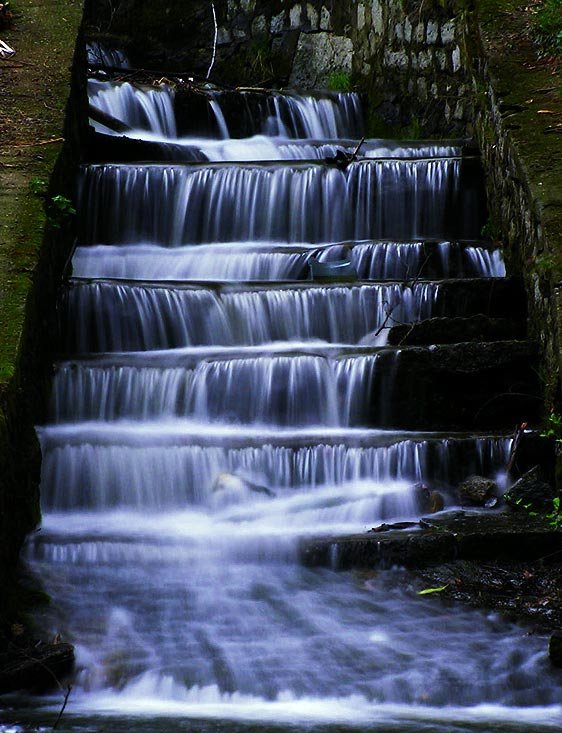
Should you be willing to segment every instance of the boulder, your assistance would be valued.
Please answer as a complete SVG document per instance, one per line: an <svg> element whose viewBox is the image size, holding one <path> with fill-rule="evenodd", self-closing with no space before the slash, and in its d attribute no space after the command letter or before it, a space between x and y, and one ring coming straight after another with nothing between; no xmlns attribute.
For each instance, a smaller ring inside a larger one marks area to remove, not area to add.
<svg viewBox="0 0 562 733"><path fill-rule="evenodd" d="M548 652L551 664L556 667L562 668L562 630L557 630L552 633L549 642Z"/></svg>
<svg viewBox="0 0 562 733"><path fill-rule="evenodd" d="M498 488L496 482L490 479L480 476L471 476L461 483L457 490L459 499L462 505L485 506L488 501L494 496Z"/></svg>
<svg viewBox="0 0 562 733"><path fill-rule="evenodd" d="M432 514L443 510L445 505L444 496L439 492L434 490L430 490L424 483L418 483L413 486L417 510L420 514Z"/></svg>
<svg viewBox="0 0 562 733"><path fill-rule="evenodd" d="M218 475L212 487L212 494L211 501L214 506L219 507L244 503L250 500L255 494L270 498L275 497L275 493L266 487L252 482L235 474L225 472Z"/></svg>
<svg viewBox="0 0 562 733"><path fill-rule="evenodd" d="M515 509L529 510L543 513L551 511L553 507L554 491L552 487L541 478L540 466L535 466L514 483L512 487L505 493L503 498L508 505Z"/></svg>

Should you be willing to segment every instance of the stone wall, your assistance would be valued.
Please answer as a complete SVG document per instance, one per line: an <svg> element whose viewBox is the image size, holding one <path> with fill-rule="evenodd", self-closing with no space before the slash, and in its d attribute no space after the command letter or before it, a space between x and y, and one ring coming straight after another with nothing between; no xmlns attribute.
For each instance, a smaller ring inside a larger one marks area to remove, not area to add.
<svg viewBox="0 0 562 733"><path fill-rule="evenodd" d="M369 104L368 134L372 136L393 135L463 134L473 115L472 94L462 59L466 22L465 3L461 0L345 0L215 0L216 26L216 57L213 63L215 24L210 0L193 0L187 9L181 0L167 0L163 12L155 13L154 3L147 0L121 0L114 15L108 18L106 5L99 0L91 0L90 23L100 36L124 47L135 66L190 73L205 79L212 65L210 81L223 84L288 86L296 89L331 88L340 91L352 86L365 94ZM196 24L198 33L189 32Z"/></svg>
<svg viewBox="0 0 562 733"><path fill-rule="evenodd" d="M347 75L368 96L372 124L384 130L384 125L414 128L427 134L439 132L463 132L472 116L466 72L461 62L461 45L467 21L463 4L432 1L422 3L404 0L367 0L361 1L319 0L297 3L291 0L274 3L257 0L230 0L219 16L218 49L221 54L217 71L231 56L232 50L248 44L259 56L260 50L266 67L266 56L274 76L280 76L290 87L306 89L338 85L338 80Z"/></svg>
<svg viewBox="0 0 562 733"><path fill-rule="evenodd" d="M545 389L546 412L561 410L560 378L561 371L562 287L562 198L557 181L557 163L562 163L561 147L555 137L543 135L539 110L545 103L537 93L550 85L551 72L538 63L532 66L508 41L508 50L496 45L499 38L507 38L518 27L516 23L508 30L499 8L493 7L494 25L486 32L480 22L487 17L483 7L481 14L469 18L461 61L471 72L473 93L478 102L475 109L474 134L479 145L486 176L490 215L489 234L502 242L509 272L523 277L529 310L529 335L537 340L541 346L540 370Z"/></svg>
<svg viewBox="0 0 562 733"><path fill-rule="evenodd" d="M19 596L14 590L14 573L20 548L26 536L40 521L39 492L40 450L33 426L43 420L57 335L56 306L64 268L68 259L74 237L72 217L54 220L48 204L56 194L72 199L78 150L77 139L81 132L75 107L67 104L72 85L84 87L82 66L73 59L81 18L81 6L72 0L21 0L18 4L17 27L2 36L18 51L12 71L0 67L5 118L10 124L2 130L3 144L0 150L0 228L2 235L0 242L0 649L5 641L3 634L8 605L13 612L19 603ZM40 188L48 187L41 198L31 191L32 182Z"/></svg>

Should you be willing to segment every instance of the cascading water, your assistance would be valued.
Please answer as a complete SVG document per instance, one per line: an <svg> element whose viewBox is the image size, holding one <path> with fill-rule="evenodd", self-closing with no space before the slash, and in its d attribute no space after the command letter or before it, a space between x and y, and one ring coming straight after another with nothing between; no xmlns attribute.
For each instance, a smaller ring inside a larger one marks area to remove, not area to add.
<svg viewBox="0 0 562 733"><path fill-rule="evenodd" d="M431 276L504 276L502 255L478 240L483 215L478 196L464 187L462 159L436 148L437 160L401 160L395 145L391 161L359 161L344 171L320 164L198 166L102 165L84 167L81 197L82 233L62 311L68 358L56 367L49 424L38 429L43 453L43 529L28 544L28 556L45 579L77 646L79 673L68 714L90 730L128 730L135 715L135 729L229 731L273 730L302 725L387 731L546 731L561 722L560 685L548 675L539 640L473 610L444 609L433 599L418 599L400 570L358 576L299 565L299 543L307 537L359 533L382 521L420 516L415 481L433 482L451 503L450 489L470 472L496 476L507 463L511 442L506 436L414 434L385 431L365 408L371 396L387 395L381 410L392 414L393 371L381 373L378 340L388 321L410 323L439 313L439 283L420 281L424 266ZM288 159L295 155L289 137L359 136L357 97L322 100L275 94L253 106L255 131L286 138L275 149ZM324 262L349 257L361 282L271 284L275 281L308 279L311 257ZM212 98L224 138L232 122L217 93ZM247 285L215 281L270 280L269 284ZM367 282L393 278L409 282Z"/></svg>

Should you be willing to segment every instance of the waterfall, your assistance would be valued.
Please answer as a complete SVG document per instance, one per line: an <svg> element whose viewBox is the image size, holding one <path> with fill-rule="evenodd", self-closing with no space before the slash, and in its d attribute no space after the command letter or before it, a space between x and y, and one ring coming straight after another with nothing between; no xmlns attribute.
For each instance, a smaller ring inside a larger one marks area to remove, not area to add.
<svg viewBox="0 0 562 733"><path fill-rule="evenodd" d="M185 280L238 282L243 281L309 280L311 259L327 262L340 259L349 259L360 280L408 280L430 272L437 278L456 276L483 277L504 277L505 271L501 250L491 251L482 247L465 247L456 243L439 243L429 246L421 242L384 242L317 245L284 245L266 242L260 245L238 242L225 244L201 245L167 248L145 244L111 246L105 245L77 247L72 261L73 273L77 278L104 278L128 280L173 281Z"/></svg>
<svg viewBox="0 0 562 733"><path fill-rule="evenodd" d="M134 130L145 130L157 136L173 139L177 137L173 105L173 90L164 85L155 89L141 88L126 82L118 85L91 79L88 82L89 103L103 112L124 123ZM112 134L110 129L96 122L94 128L107 134Z"/></svg>
<svg viewBox="0 0 562 733"><path fill-rule="evenodd" d="M418 522L428 511L429 490L438 492L447 510L459 511L457 484L472 473L502 481L512 445L511 424L491 435L477 417L468 435L448 399L447 356L460 346L386 346L388 328L432 318L481 314L488 296L497 298L497 278L505 275L501 249L480 236L487 215L479 165L462 141L365 141L354 163L339 166L325 158L354 151L363 132L363 115L357 94L199 90L90 81L91 103L132 127L127 136L158 144L139 146L174 162L84 164L80 173L78 244L60 303L61 354L54 368L48 423L37 428L42 454L42 531L29 538L26 556L56 602L58 630L77 639L78 663L70 713L84 730L118 729L215 730L301 729L488 730L560 720L560 685L547 675L540 640L494 618L470 609L443 607L437 598L420 597L405 570L379 568L363 573L336 572L342 557L338 543L364 541L376 552L381 522ZM413 403L429 405L458 431L416 432ZM303 567L303 546L322 540L332 568ZM129 141L98 136L95 150L135 149ZM403 372L420 357L424 369ZM441 280L479 277L462 285ZM471 391L481 375L469 373Z"/></svg>
<svg viewBox="0 0 562 733"><path fill-rule="evenodd" d="M438 283L418 283L411 286L399 283L367 284L359 286L293 287L269 289L224 291L194 287L178 288L95 282L75 283L67 292L65 327L68 349L81 352L162 349L202 345L255 345L281 341L300 341L320 340L332 343L357 343L383 326L391 317L394 322L409 322L430 316L439 291Z"/></svg>
<svg viewBox="0 0 562 733"><path fill-rule="evenodd" d="M384 161L355 163L345 171L323 165L222 166L214 167L155 165L92 165L83 169L81 238L84 243L130 243L136 241L174 245L202 242L254 241L327 242L376 238L456 237L473 238L479 235L483 212L470 204L472 198L457 184L463 162L454 158L430 161Z"/></svg>

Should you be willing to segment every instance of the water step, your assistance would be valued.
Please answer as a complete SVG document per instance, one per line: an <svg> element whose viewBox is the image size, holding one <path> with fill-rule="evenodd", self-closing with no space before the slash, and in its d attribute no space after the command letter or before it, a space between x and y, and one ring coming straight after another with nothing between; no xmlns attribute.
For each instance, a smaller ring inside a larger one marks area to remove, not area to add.
<svg viewBox="0 0 562 733"><path fill-rule="evenodd" d="M365 283L329 284L305 283L254 285L205 284L197 286L191 285L72 280L66 292L63 310L64 350L81 352L149 350L201 345L256 345L276 341L322 340L334 343L357 343L365 339L376 342L382 327L421 320L436 316L465 316L481 313L494 317L524 318L526 305L520 281L501 278L414 283Z"/></svg>
<svg viewBox="0 0 562 733"><path fill-rule="evenodd" d="M292 162L201 165L197 164L171 165L157 164L93 165L82 167L80 242L114 244L138 241L181 244L236 241L334 242L363 239L479 239L487 217L481 169L478 160L445 159L366 161L353 163L345 171L325 164Z"/></svg>
<svg viewBox="0 0 562 733"><path fill-rule="evenodd" d="M412 159L478 156L478 151L472 148L454 144L448 145L437 144L429 141L425 143L397 143L375 139L364 140L305 140L258 136L242 139L229 138L216 140L203 137L178 138L156 133L150 134L136 130L120 135L97 132L90 128L85 158L88 163L121 163L145 161L158 162L226 162L296 160L326 160L342 154L353 155L358 159Z"/></svg>
<svg viewBox="0 0 562 733"><path fill-rule="evenodd" d="M493 435L385 433L380 431L334 430L324 427L306 431L290 430L280 431L227 427L212 429L201 423L147 423L141 424L91 424L54 426L40 429L39 434L44 457L42 479L43 500L48 508L64 509L80 507L108 508L117 506L158 507L185 507L190 503L205 503L219 474L229 472L274 489L311 488L360 481L426 481L445 487L453 487L470 473L493 476L508 460L511 438L504 435Z"/></svg>
<svg viewBox="0 0 562 733"><path fill-rule="evenodd" d="M359 280L408 279L416 278L433 279L456 277L501 277L505 275L502 250L482 241L476 242L366 242L313 245L280 245L276 243L265 243L261 245L246 243L199 245L169 248L146 244L81 246L76 248L72 262L73 276L84 278L106 278L132 280L178 280L264 281L309 279L311 259L322 262L350 259Z"/></svg>
<svg viewBox="0 0 562 733"><path fill-rule="evenodd" d="M63 363L56 370L51 403L51 417L55 422L186 417L210 421L282 425L371 426L420 429L507 428L512 424L536 419L540 405L536 369L536 346L530 342L499 342L381 350L365 355L344 353L317 355L310 354L236 355L209 357L189 365L179 366L146 365L138 358L132 364L119 364L115 356L108 365L102 361Z"/></svg>

